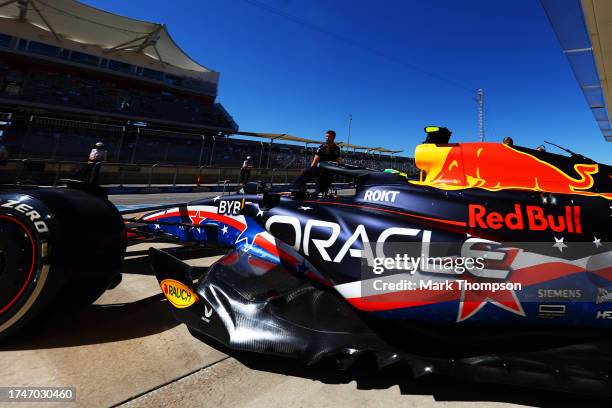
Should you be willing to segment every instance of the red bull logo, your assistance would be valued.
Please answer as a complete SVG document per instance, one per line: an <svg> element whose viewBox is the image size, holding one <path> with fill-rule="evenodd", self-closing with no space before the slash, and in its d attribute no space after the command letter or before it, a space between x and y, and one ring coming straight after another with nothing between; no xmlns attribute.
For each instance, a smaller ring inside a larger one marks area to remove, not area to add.
<svg viewBox="0 0 612 408"><path fill-rule="evenodd" d="M463 143L450 146L437 146L433 144L425 144L417 146L415 157L416 164L425 174L425 178L412 183L430 186L446 190L454 190L470 188L480 188L492 191L511 189L519 190L542 191L556 193L601 196L612 200L612 192L601 193L590 191L594 184L593 175L600 171L597 163L579 164L574 165L575 176L569 175L555 166L532 155L518 150L510 146L496 143Z"/></svg>
<svg viewBox="0 0 612 408"><path fill-rule="evenodd" d="M468 209L468 226L471 228L500 230L498 229L519 230L542 231L550 230L555 232L582 233L580 206L565 206L562 214L552 214L546 213L542 207L533 205L522 206L518 204L514 204L514 210L506 213L494 211L490 211L484 206L476 204L469 204Z"/></svg>

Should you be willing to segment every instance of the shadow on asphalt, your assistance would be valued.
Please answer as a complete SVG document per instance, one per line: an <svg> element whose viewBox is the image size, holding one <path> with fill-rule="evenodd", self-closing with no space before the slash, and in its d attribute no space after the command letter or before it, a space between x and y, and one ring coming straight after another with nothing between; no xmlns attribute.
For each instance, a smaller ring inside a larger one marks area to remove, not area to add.
<svg viewBox="0 0 612 408"><path fill-rule="evenodd" d="M478 401L501 402L541 407L612 407L612 399L560 393L497 384L468 382L457 378L438 375L429 375L416 379L412 376L410 367L405 364L398 364L382 369L376 368L373 362L363 361L358 363L350 369L341 371L333 363L324 362L311 366L306 366L296 361L285 359L251 354L234 356L240 362L251 369L310 379L329 384L347 384L355 381L357 390L366 390L387 389L394 386L399 386L400 392L405 395L430 395L437 401Z"/></svg>
<svg viewBox="0 0 612 408"><path fill-rule="evenodd" d="M133 339L161 333L179 325L175 318L162 293L155 295L134 302L105 305L91 305L76 315L65 316L61 311L56 312L37 322L30 325L16 336L11 337L2 343L0 351L40 349L45 349L98 344Z"/></svg>
<svg viewBox="0 0 612 408"><path fill-rule="evenodd" d="M328 384L344 384L355 383L356 390L380 390L398 386L402 395L431 395L435 401L494 402L510 403L528 406L557 408L572 407L612 407L612 398L597 397L533 389L500 384L465 381L460 378L434 374L416 378L412 374L411 368L405 363L398 363L382 369L377 368L373 360L366 358L359 359L350 369L341 370L335 361L328 359L310 366L304 364L299 361L281 357L230 350L213 340L207 338L203 340L198 336L205 343L235 359L250 369L313 380Z"/></svg>
<svg viewBox="0 0 612 408"><path fill-rule="evenodd" d="M91 305L79 311L69 311L59 308L42 315L17 334L0 343L0 351L19 350L44 349L99 344L133 339L157 334L172 329L180 324L174 317L165 297L160 293L134 302L99 305ZM141 256L125 260L122 270L123 274L153 275L148 257ZM208 249L172 248L169 252L180 259L192 259L219 253ZM207 268L197 267L192 270L196 278L205 272Z"/></svg>

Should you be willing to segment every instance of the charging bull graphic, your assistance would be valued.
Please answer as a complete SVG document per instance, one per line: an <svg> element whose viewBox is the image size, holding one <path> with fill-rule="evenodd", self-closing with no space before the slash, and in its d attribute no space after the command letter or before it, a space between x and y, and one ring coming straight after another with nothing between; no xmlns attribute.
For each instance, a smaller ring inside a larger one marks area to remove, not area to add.
<svg viewBox="0 0 612 408"><path fill-rule="evenodd" d="M437 146L433 144L424 144L417 147L415 156L416 166L425 172L425 177L418 181L413 181L414 184L425 185L445 190L457 190L469 188L480 188L492 191L511 189L519 190L542 191L564 194L576 194L605 197L612 200L612 192L602 193L588 190L593 188L595 182L593 176L599 172L599 165L595 163L578 163L573 165L575 176L570 175L555 166L532 155L507 145L495 143L463 143L455 146Z"/></svg>

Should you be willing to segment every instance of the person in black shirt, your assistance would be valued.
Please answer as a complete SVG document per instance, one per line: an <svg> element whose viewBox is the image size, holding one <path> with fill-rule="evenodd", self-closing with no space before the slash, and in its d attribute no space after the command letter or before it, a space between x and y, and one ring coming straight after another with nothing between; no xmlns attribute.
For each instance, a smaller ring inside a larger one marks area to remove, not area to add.
<svg viewBox="0 0 612 408"><path fill-rule="evenodd" d="M319 146L316 152L312 162L311 167L316 167L319 161L326 161L339 162L340 154L340 147L335 144L335 140L336 134L334 130L328 130L326 133L326 142Z"/></svg>
<svg viewBox="0 0 612 408"><path fill-rule="evenodd" d="M312 168L317 168L318 163L321 161L339 162L340 156L340 147L335 144L336 133L332 130L328 130L326 133L326 142L319 147L316 152L311 165ZM333 181L334 176L331 174L319 171L317 179L317 183L315 193L316 198L319 194L326 195Z"/></svg>
<svg viewBox="0 0 612 408"><path fill-rule="evenodd" d="M317 184L315 194L317 197L319 193L326 194L333 181L333 174L323 173L318 167L318 163L322 161L340 162L340 148L335 142L336 132L332 130L328 130L326 133L326 142L319 146L319 147L316 151L310 167L303 172L295 181L291 189L304 190L307 182L317 177Z"/></svg>

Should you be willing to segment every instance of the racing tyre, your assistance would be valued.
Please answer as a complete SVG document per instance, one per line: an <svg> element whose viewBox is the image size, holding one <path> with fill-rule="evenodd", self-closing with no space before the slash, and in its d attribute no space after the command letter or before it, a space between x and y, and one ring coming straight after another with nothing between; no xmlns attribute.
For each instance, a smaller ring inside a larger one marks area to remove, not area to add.
<svg viewBox="0 0 612 408"><path fill-rule="evenodd" d="M7 337L25 326L35 318L59 305L74 311L96 300L116 278L119 273L125 250L125 234L122 220L116 209L105 199L81 191L62 189L36 189L26 191L0 192L0 339ZM89 225L82 225L85 219Z"/></svg>

